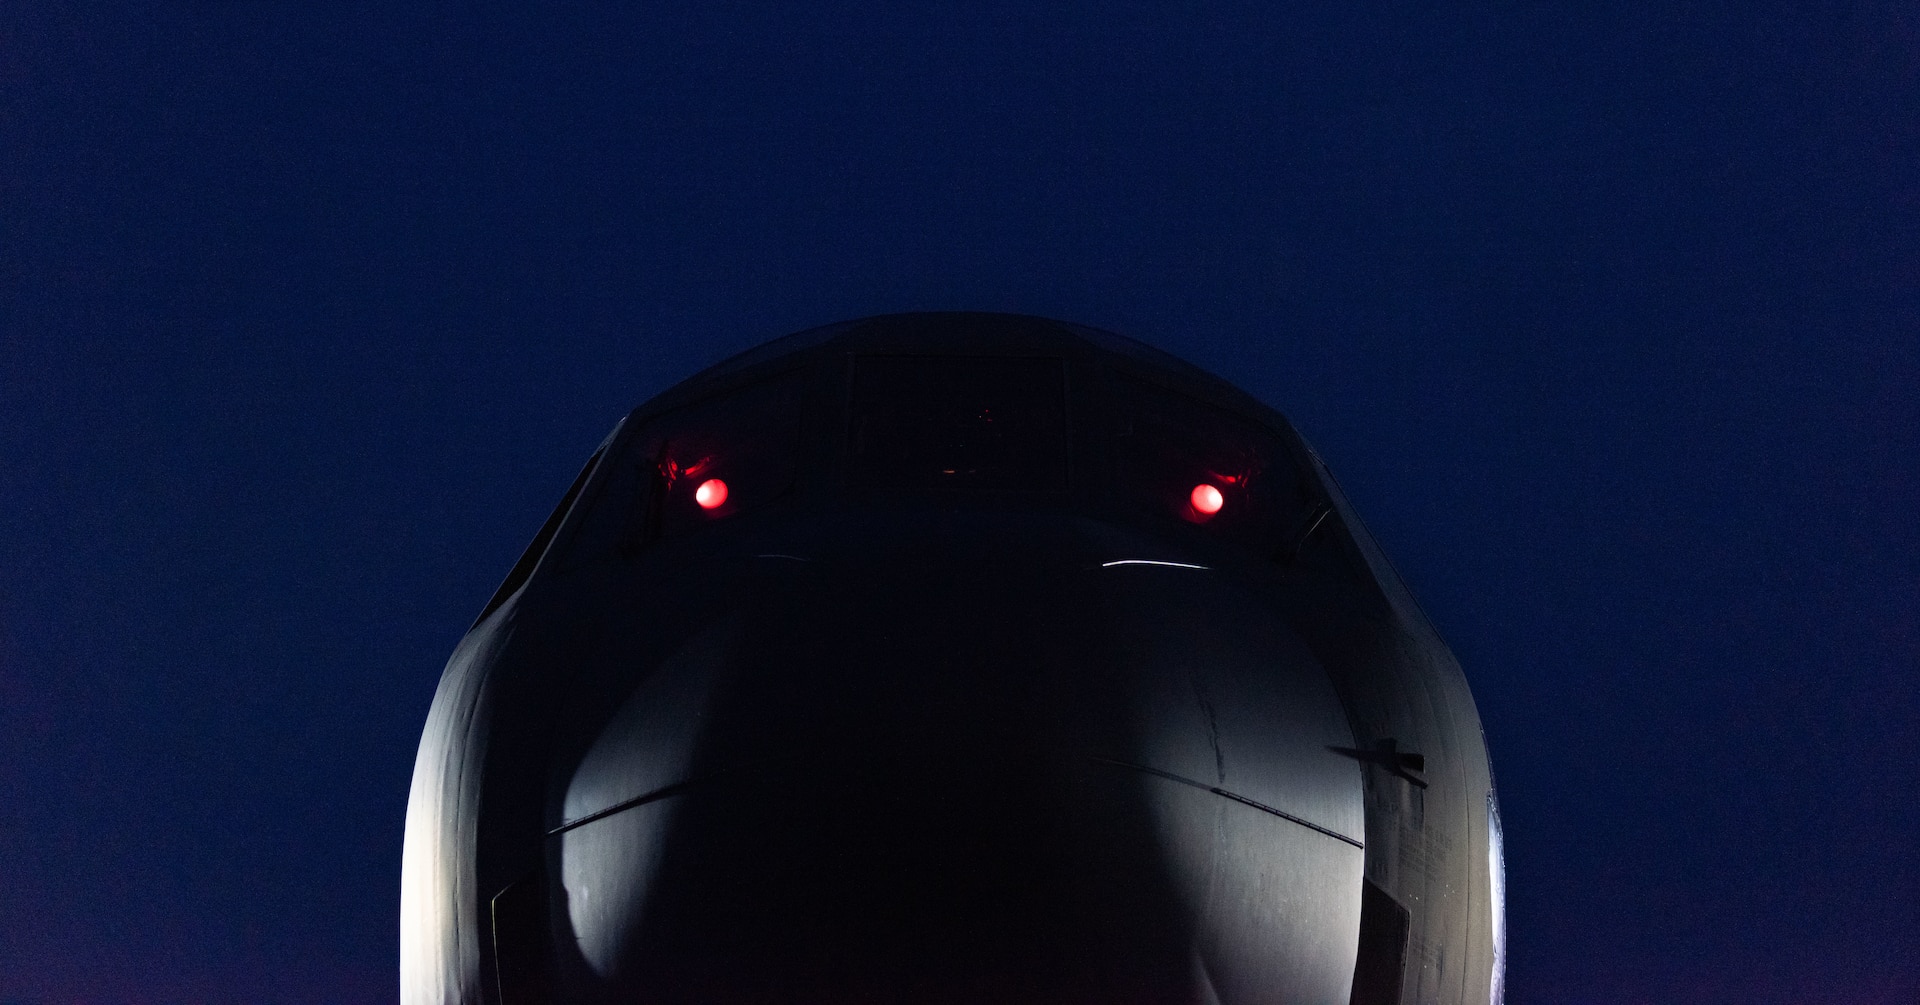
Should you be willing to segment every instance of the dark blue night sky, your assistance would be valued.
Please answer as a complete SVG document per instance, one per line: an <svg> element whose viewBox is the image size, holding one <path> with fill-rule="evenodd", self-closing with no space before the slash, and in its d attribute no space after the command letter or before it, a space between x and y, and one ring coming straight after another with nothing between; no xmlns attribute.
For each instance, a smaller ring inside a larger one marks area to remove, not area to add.
<svg viewBox="0 0 1920 1005"><path fill-rule="evenodd" d="M1542 6L1089 4L575 5L557 9L191 1L106 7L13 0L0 5L0 1002L381 1002L396 996L400 838L414 749L443 660L594 446L624 411L701 366L786 331L889 310L960 308L1043 313L1136 335L1221 374L1286 412L1320 449L1461 658L1481 704L1508 829L1511 998L1517 1002L1920 1002L1920 17L1910 5L1619 4L1613 13Z"/></svg>

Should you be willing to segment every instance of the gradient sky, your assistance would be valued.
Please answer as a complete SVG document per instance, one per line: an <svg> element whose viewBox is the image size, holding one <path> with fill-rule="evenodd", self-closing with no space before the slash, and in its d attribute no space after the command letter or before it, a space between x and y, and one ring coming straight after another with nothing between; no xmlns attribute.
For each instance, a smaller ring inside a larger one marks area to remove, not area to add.
<svg viewBox="0 0 1920 1005"><path fill-rule="evenodd" d="M1920 1002L1920 228L1920 18L1910 4L1617 4L1613 13L1531 5L1081 3L567 5L178 2L118 5L0 2L0 1002L382 1003L396 997L400 836L415 745L443 660L593 447L624 411L701 366L786 331L887 310L962 308L1045 313L1135 335L1222 374L1287 413L1327 460L1466 666L1486 724L1507 828L1514 1002Z"/></svg>

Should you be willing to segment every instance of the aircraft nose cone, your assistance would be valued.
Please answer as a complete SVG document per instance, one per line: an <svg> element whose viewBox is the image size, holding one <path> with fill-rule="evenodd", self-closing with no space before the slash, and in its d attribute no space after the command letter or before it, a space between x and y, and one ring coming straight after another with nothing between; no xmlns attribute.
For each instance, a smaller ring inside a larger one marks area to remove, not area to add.
<svg viewBox="0 0 1920 1005"><path fill-rule="evenodd" d="M1351 950L1306 965L1289 949L1284 974L1262 961L1288 942L1335 945L1358 924L1359 858L1359 794L1353 763L1320 749L1349 735L1322 673L1280 630L1245 624L1258 610L1195 573L1176 581L1155 570L1102 570L1096 562L946 550L916 563L821 562L791 580L779 602L707 625L640 682L572 772L562 826L548 842L563 987L586 998L635 993L657 1000L1194 1001L1197 982L1330 994L1351 973ZM1210 903L1222 869L1273 873L1281 899L1255 909ZM1316 815L1319 831L1259 809L1264 798ZM1238 802L1215 793L1226 775L1255 795Z"/></svg>

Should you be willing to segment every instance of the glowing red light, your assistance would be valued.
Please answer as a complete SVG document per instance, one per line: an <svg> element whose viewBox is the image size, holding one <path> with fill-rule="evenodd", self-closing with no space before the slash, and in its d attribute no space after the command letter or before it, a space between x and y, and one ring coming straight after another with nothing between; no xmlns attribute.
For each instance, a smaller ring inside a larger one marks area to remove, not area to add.
<svg viewBox="0 0 1920 1005"><path fill-rule="evenodd" d="M1189 499L1191 506L1197 513L1208 516L1218 513L1224 505L1224 497L1218 488L1211 484L1201 483L1192 489Z"/></svg>
<svg viewBox="0 0 1920 1005"><path fill-rule="evenodd" d="M724 504L728 497L728 487L723 480L715 478L704 481L695 490L694 497L697 504L704 509L713 510Z"/></svg>

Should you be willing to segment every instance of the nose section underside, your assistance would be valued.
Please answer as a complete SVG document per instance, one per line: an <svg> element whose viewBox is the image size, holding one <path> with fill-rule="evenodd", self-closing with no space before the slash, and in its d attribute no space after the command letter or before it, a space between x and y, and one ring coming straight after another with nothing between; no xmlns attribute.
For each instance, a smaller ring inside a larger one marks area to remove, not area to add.
<svg viewBox="0 0 1920 1005"><path fill-rule="evenodd" d="M782 568L778 602L730 612L691 632L671 658L634 673L635 685L571 769L547 848L554 979L562 1000L1224 1002L1344 1000L1354 961L1361 883L1361 798L1359 769L1330 750L1353 740L1322 668L1271 614L1201 569L1103 565L1080 554L1019 554L964 548L882 561L819 559Z"/></svg>

